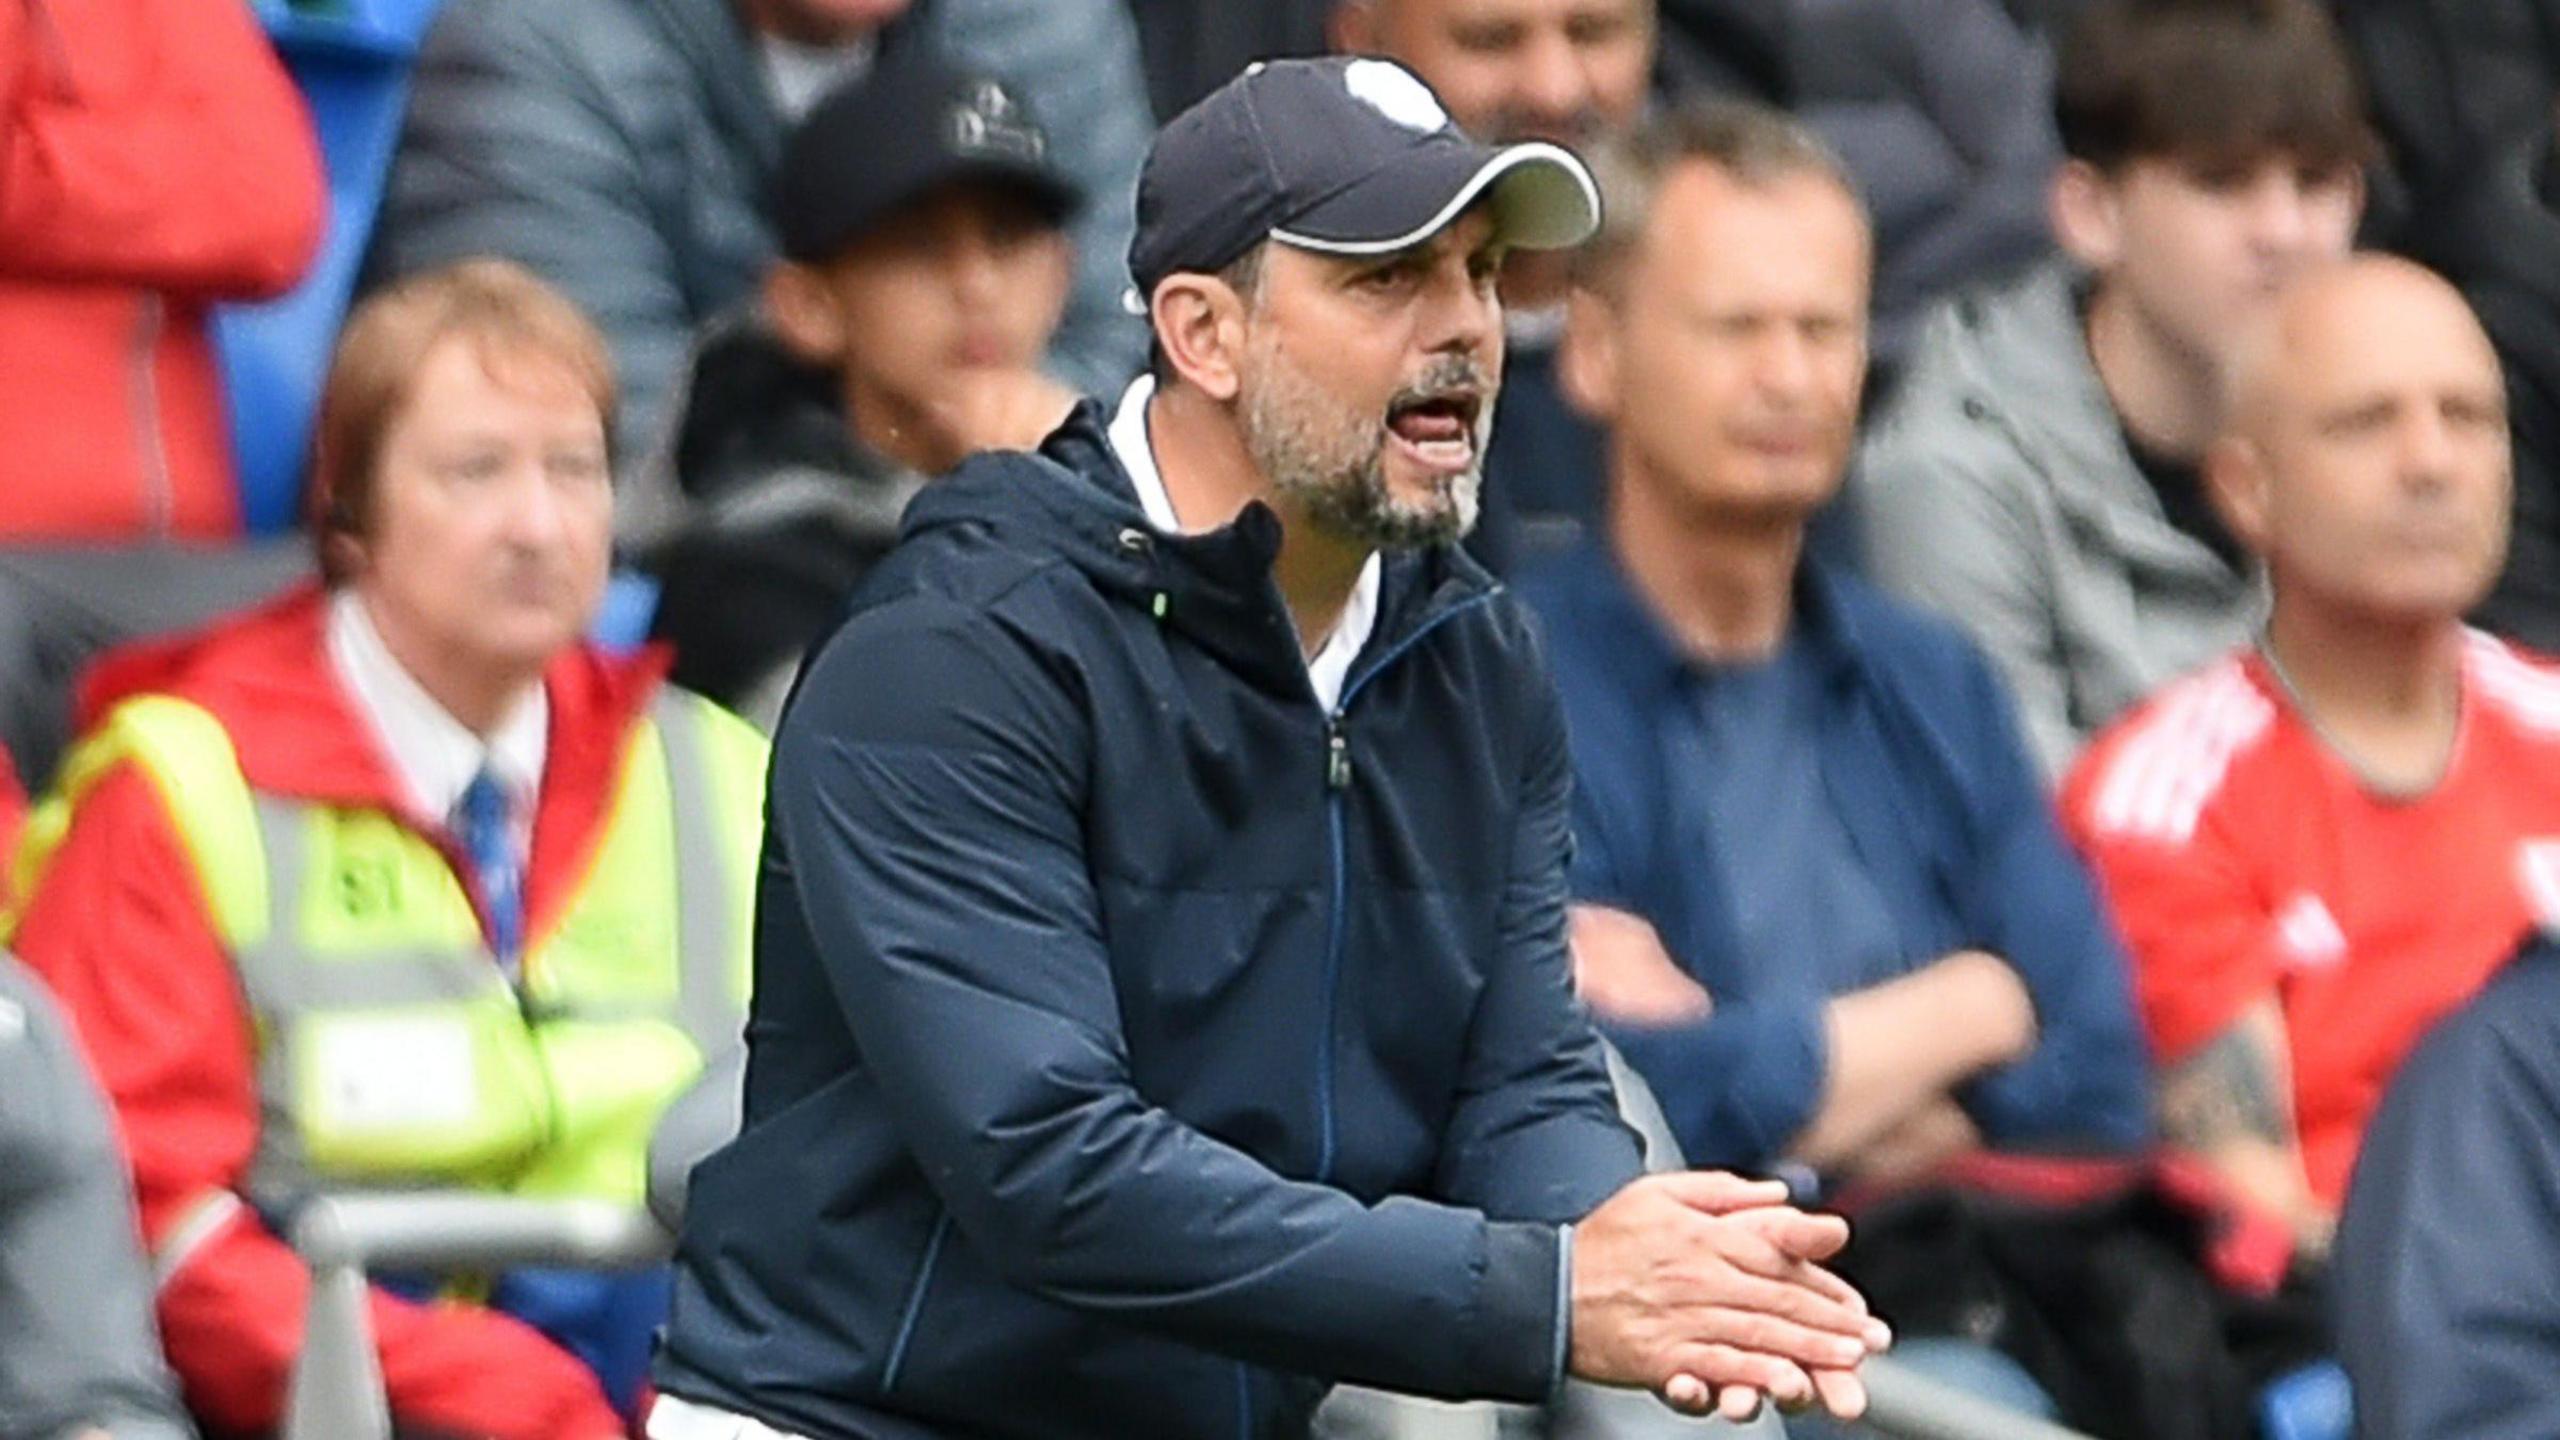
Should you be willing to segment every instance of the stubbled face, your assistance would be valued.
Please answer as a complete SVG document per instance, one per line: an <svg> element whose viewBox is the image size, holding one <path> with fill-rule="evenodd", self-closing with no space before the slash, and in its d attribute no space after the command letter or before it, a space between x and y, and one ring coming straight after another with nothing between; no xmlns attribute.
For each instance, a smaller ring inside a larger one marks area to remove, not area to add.
<svg viewBox="0 0 2560 1440"><path fill-rule="evenodd" d="M1669 174L1658 188L1645 231L1624 263L1613 297L1597 305L1576 305L1574 325L1604 327L1605 335L1575 334L1568 343L1601 346L1608 356L1597 398L1617 441L1633 461L1625 483L1652 487L1664 508L1709 516L1784 521L1807 517L1839 488L1853 441L1867 357L1866 328L1871 260L1867 226L1853 201L1827 178L1807 173L1748 185L1714 164L1692 161Z"/></svg>
<svg viewBox="0 0 2560 1440"><path fill-rule="evenodd" d="M1576 146L1632 126L1644 106L1654 53L1654 0L1350 0L1366 9L1352 28L1360 46L1402 61L1429 83L1464 129L1480 139L1507 141L1538 139Z"/></svg>
<svg viewBox="0 0 2560 1440"><path fill-rule="evenodd" d="M387 637L504 678L533 672L583 635L601 601L609 566L612 502L603 415L570 375L538 358L487 354L467 337L449 337L427 352L407 402L385 432L352 584Z"/></svg>
<svg viewBox="0 0 2560 1440"><path fill-rule="evenodd" d="M2166 158L2136 158L2098 181L2107 221L2096 253L2080 255L2100 272L2105 291L2121 298L2152 333L2198 366L2219 372L2228 366L2235 344L2266 317L2277 294L2298 274L2347 255L2361 210L2362 182L2353 167L2313 168L2279 152L2245 163L2213 164Z"/></svg>
<svg viewBox="0 0 2560 1440"><path fill-rule="evenodd" d="M2336 277L2321 277L2284 312L2279 348L2243 403L2240 434L2254 461L2231 509L2235 530L2268 560L2280 604L2309 603L2378 620L2423 621L2457 618L2484 597L2503 561L2508 531L2512 463L2504 391L2496 355L2475 319L2452 289L2414 269L2361 265Z"/></svg>
<svg viewBox="0 0 2560 1440"><path fill-rule="evenodd" d="M1455 539L1469 531L1478 513L1483 457L1502 365L1501 312L1494 285L1501 261L1489 216L1471 212L1419 247L1387 257L1359 258L1322 255L1272 243L1251 305L1236 407L1246 449L1284 507L1347 541L1398 549Z"/></svg>
<svg viewBox="0 0 2560 1440"><path fill-rule="evenodd" d="M1070 245L1064 234L1038 207L1020 195L992 185L962 184L942 188L904 207L821 268L834 309L836 347L824 358L844 371L849 402L857 416L870 408L901 415L945 396L973 370L1027 370L1037 365L1061 319L1071 280Z"/></svg>

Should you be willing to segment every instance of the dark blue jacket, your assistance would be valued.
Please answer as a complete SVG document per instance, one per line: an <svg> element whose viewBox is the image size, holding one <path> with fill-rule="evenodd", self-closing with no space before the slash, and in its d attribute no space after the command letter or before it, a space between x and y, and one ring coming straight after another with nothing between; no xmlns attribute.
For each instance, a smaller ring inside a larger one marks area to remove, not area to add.
<svg viewBox="0 0 2560 1440"><path fill-rule="evenodd" d="M785 711L771 779L743 1134L694 1174L660 1385L813 1436L1299 1436L1328 1379L1527 1400L1547 1391L1559 1360L1559 1232L1639 1171L1636 1140L1618 1121L1596 1038L1572 998L1563 940L1568 769L1561 719L1525 616L1470 563L1447 549L1389 559L1376 628L1332 716L1319 709L1271 571L1280 527L1258 504L1218 533L1154 537L1088 404L1034 456L985 456L927 490Z"/></svg>
<svg viewBox="0 0 2560 1440"><path fill-rule="evenodd" d="M2023 978L2036 1007L2040 1041L2029 1058L1968 1085L1958 1098L1992 1144L2009 1148L2110 1149L2136 1146L2147 1133L2146 1069L2124 960L2082 864L2065 844L2016 729L2006 693L1979 653L1951 629L1809 559L1800 568L1794 634L1829 677L1824 725L1813 735L1825 788L1890 915L1910 969L1968 946L2001 955ZM1707 764L1694 723L1697 674L1597 542L1522 581L1520 589L1544 623L1576 760L1575 895L1642 915L1716 1002L1712 1016L1692 1026L1611 1029L1611 1037L1650 1084L1692 1164L1758 1166L1776 1158L1813 1115L1828 1065L1821 990L1803 957L1742 954L1707 818L1679 806L1683 773Z"/></svg>
<svg viewBox="0 0 2560 1440"><path fill-rule="evenodd" d="M2560 1433L2560 948L2538 939L2462 1010L2440 1023L2401 1068L2362 1142L2334 1251L2333 1300L2341 1352L2355 1391L2356 1433L2365 1440L2545 1440Z"/></svg>

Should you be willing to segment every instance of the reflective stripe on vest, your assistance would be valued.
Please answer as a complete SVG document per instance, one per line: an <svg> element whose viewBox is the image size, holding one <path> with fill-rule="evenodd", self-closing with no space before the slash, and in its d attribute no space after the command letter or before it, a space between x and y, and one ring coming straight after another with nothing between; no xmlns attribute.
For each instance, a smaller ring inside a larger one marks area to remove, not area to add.
<svg viewBox="0 0 2560 1440"><path fill-rule="evenodd" d="M626 750L590 865L566 907L528 946L521 999L492 959L453 863L432 841L387 814L248 792L220 726L197 707L165 698L131 702L74 756L88 784L122 758L137 759L170 805L243 985L257 1032L261 1141L244 1189L261 1206L285 1206L306 1189L443 1184L637 1202L644 1187L646 1144L659 1112L717 1055L741 1042L751 873L765 746L750 728L693 696L663 691Z"/></svg>

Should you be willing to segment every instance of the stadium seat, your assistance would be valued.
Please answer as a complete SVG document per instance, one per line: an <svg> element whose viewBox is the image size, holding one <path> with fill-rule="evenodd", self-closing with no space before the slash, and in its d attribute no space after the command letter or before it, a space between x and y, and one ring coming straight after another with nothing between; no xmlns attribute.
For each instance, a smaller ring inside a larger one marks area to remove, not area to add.
<svg viewBox="0 0 2560 1440"><path fill-rule="evenodd" d="M252 534L280 532L294 525L321 381L365 251L398 137L412 65L440 0L254 0L255 9L311 108L329 178L330 214L323 249L299 287L281 298L258 305L220 307L212 322L223 369L244 523Z"/></svg>

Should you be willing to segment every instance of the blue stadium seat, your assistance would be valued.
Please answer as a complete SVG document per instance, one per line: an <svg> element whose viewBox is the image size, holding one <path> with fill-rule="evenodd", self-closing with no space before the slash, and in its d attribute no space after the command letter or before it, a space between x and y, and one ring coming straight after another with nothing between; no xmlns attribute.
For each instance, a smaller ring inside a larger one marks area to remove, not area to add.
<svg viewBox="0 0 2560 1440"><path fill-rule="evenodd" d="M655 578L636 570L622 569L612 574L597 614L589 628L588 639L607 650L628 651L646 643L659 599L660 585Z"/></svg>
<svg viewBox="0 0 2560 1440"><path fill-rule="evenodd" d="M274 533L294 525L321 381L366 248L395 148L416 52L441 0L254 0L254 7L312 111L328 174L331 208L323 249L298 288L271 303L221 307L213 318L213 335L222 362L245 524L251 533Z"/></svg>

